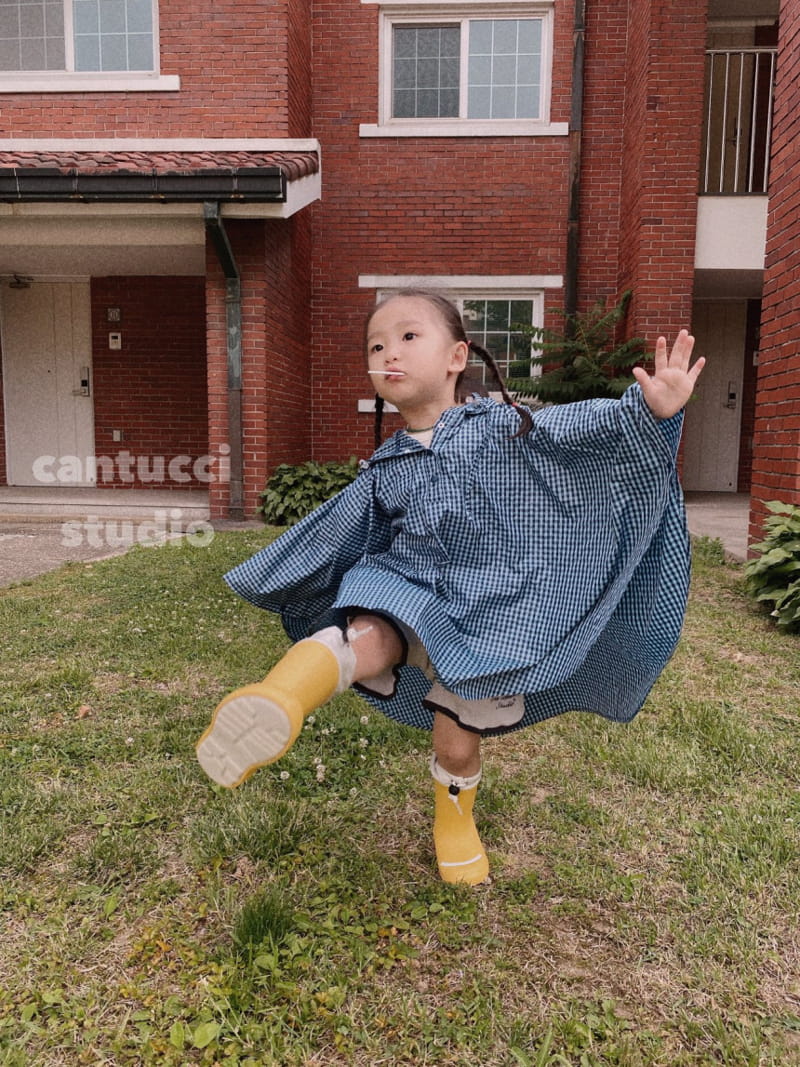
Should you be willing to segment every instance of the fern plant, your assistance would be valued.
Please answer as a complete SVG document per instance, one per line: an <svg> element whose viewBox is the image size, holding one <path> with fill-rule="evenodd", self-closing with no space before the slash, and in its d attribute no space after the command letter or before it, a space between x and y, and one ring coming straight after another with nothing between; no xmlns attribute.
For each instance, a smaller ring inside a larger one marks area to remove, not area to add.
<svg viewBox="0 0 800 1067"><path fill-rule="evenodd" d="M800 507L772 500L765 505L770 513L764 523L764 529L767 535L763 541L750 547L761 554L745 564L744 572L746 589L759 602L769 609L779 628L788 632L800 632Z"/></svg>
<svg viewBox="0 0 800 1067"><path fill-rule="evenodd" d="M310 461L297 465L284 464L277 467L269 479L260 497L261 503L259 510L267 523L275 525L293 525L353 481L358 472L358 460L352 456L347 462L321 462Z"/></svg>
<svg viewBox="0 0 800 1067"><path fill-rule="evenodd" d="M565 316L565 329L560 331L539 327L518 327L518 332L529 337L538 354L512 364L507 387L521 397L537 397L541 402L563 403L586 399L619 397L635 380L629 370L644 358L645 344L641 337L617 341L618 326L625 316L632 294L631 290L624 292L616 305L608 309L603 301L598 301L588 312ZM543 368L541 375L532 375L532 369L535 365Z"/></svg>

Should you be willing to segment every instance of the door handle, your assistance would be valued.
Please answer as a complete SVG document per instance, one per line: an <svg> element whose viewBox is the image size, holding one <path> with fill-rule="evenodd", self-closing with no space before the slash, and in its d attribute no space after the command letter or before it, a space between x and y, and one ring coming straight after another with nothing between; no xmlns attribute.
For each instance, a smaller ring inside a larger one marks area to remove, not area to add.
<svg viewBox="0 0 800 1067"><path fill-rule="evenodd" d="M90 369L87 365L80 368L80 383L79 388L72 390L72 395L77 396L90 396Z"/></svg>

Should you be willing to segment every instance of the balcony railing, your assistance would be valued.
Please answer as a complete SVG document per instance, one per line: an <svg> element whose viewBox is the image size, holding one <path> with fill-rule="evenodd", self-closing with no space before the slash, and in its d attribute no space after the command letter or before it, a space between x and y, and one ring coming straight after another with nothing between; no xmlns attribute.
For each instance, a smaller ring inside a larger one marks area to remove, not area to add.
<svg viewBox="0 0 800 1067"><path fill-rule="evenodd" d="M706 70L705 131L700 193L710 195L731 195L766 194L768 186L776 54L776 48L754 47L741 49L714 49L707 52Z"/></svg>

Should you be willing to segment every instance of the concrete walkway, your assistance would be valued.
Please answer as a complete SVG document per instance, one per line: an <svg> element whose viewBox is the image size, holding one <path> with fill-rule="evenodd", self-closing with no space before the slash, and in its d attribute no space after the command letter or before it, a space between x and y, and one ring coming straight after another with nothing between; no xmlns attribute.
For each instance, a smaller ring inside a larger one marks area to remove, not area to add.
<svg viewBox="0 0 800 1067"><path fill-rule="evenodd" d="M750 499L747 494L722 493L685 493L688 526L691 534L697 537L707 536L721 541L727 554L735 560L743 563L747 558Z"/></svg>
<svg viewBox="0 0 800 1067"><path fill-rule="evenodd" d="M171 536L179 536L189 528L189 518L184 511L181 520L176 520L174 511L139 513L135 522L130 513L104 515L100 520L95 515L89 524L73 513L67 513L56 521L51 507L48 517L40 515L27 517L13 516L0 510L0 587L27 580L70 562L87 562L122 554L146 535L159 534L159 521L163 540ZM746 560L749 501L747 495L719 493L686 494L688 527L693 535L720 539L728 555L738 561ZM262 525L258 520L239 523L213 522L214 529L257 528ZM201 520L208 530L207 520Z"/></svg>

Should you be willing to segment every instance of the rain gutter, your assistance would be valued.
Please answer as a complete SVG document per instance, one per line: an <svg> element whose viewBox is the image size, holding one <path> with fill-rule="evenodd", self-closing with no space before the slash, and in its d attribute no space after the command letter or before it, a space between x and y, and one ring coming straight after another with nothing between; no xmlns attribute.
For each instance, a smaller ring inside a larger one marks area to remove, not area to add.
<svg viewBox="0 0 800 1067"><path fill-rule="evenodd" d="M241 278L229 239L220 214L219 202L205 201L203 206L206 232L215 250L226 281L227 390L228 408L228 427L230 454L229 507L229 518L238 520L244 518L243 481L242 412L242 327Z"/></svg>
<svg viewBox="0 0 800 1067"><path fill-rule="evenodd" d="M570 317L576 315L578 304L578 287L581 173L585 51L585 0L575 0L573 38L571 109L568 138L569 144L569 196L567 222L567 240L564 294L565 311L569 329Z"/></svg>
<svg viewBox="0 0 800 1067"><path fill-rule="evenodd" d="M14 166L0 168L0 201L49 202L53 201L104 202L195 202L199 201L282 203L286 201L288 179L280 166L213 168L166 172L153 170L87 170L42 166Z"/></svg>

